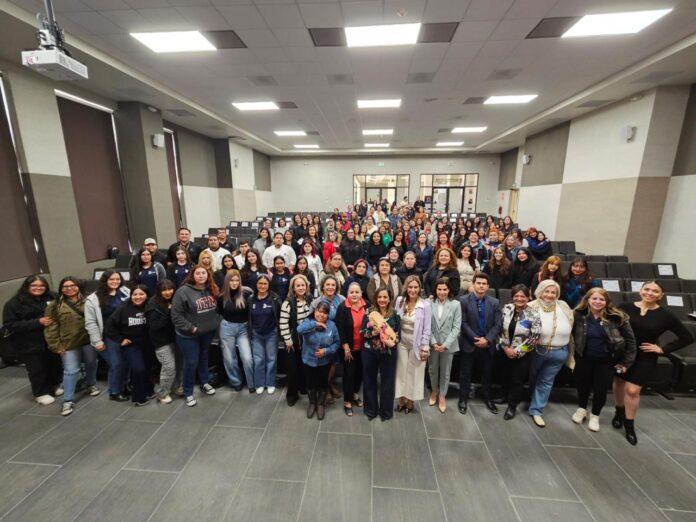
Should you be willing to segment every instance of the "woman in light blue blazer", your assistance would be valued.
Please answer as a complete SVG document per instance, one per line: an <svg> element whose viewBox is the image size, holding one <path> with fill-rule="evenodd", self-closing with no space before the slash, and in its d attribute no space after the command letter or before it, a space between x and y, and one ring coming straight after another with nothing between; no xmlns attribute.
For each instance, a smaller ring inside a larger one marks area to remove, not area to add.
<svg viewBox="0 0 696 522"><path fill-rule="evenodd" d="M440 412L444 414L446 409L446 396L449 384L451 367L454 354L459 350L458 338L461 327L461 305L455 298L450 287L445 279L436 280L434 301L431 305L431 313L432 317L430 342L431 348L429 360L429 372L431 387L431 392L428 403L433 407L437 401Z"/></svg>

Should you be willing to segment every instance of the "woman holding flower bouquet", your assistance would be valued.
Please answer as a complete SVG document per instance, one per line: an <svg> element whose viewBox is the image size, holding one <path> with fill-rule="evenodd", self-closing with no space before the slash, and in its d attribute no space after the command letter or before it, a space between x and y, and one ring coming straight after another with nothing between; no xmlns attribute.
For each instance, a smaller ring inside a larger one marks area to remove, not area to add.
<svg viewBox="0 0 696 522"><path fill-rule="evenodd" d="M389 420L393 415L393 406L395 394L395 378L397 358L397 345L400 327L400 318L393 308L391 291L384 287L377 290L374 297L374 304L368 311L363 320L363 335L365 342L362 355L363 369L363 388L364 412L370 421L379 414L382 421ZM380 391L378 400L377 381L378 373L380 377Z"/></svg>

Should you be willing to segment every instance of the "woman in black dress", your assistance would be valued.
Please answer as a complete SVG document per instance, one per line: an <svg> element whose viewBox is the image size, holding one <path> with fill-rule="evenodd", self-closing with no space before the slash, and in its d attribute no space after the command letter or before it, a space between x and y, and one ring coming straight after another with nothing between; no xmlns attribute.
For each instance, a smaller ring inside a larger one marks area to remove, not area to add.
<svg viewBox="0 0 696 522"><path fill-rule="evenodd" d="M624 373L615 376L613 386L616 408L616 412L611 424L617 429L625 428L626 438L632 445L638 444L634 428L635 415L639 406L641 389L649 380L656 368L659 355L669 354L693 342L692 336L675 315L659 304L664 294L663 288L656 281L646 281L640 289L641 300L634 303L623 303L620 307L628 316L636 339L637 353L634 364ZM672 332L678 338L662 346L657 345L659 337L667 331Z"/></svg>

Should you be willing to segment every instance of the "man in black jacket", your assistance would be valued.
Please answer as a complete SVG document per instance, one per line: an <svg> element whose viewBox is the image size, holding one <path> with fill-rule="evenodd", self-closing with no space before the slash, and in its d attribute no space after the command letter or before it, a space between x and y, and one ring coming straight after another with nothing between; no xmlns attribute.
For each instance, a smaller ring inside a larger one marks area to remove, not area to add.
<svg viewBox="0 0 696 522"><path fill-rule="evenodd" d="M192 263L197 264L198 262L198 258L202 250L203 249L191 241L191 231L187 228L183 227L179 229L177 236L178 238L178 242L172 244L168 249L167 262L172 263L176 262L175 250L179 246L185 247L188 251Z"/></svg>

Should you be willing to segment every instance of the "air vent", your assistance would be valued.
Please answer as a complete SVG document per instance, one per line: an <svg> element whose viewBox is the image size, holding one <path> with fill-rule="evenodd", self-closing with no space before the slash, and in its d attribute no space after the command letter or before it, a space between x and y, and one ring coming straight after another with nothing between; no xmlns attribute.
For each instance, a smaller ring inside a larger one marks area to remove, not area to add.
<svg viewBox="0 0 696 522"><path fill-rule="evenodd" d="M654 83L661 82L665 80L679 75L685 71L655 71L644 76L631 82L632 84L649 83Z"/></svg>
<svg viewBox="0 0 696 522"><path fill-rule="evenodd" d="M503 69L492 71L494 72L485 79L489 81L507 80L512 79L518 75L523 69L515 68L517 69Z"/></svg>
<svg viewBox="0 0 696 522"><path fill-rule="evenodd" d="M345 32L343 28L309 28L308 30L315 46L318 47L346 46Z"/></svg>
<svg viewBox="0 0 696 522"><path fill-rule="evenodd" d="M297 107L296 103L292 102L276 102L276 103L280 109L297 109Z"/></svg>
<svg viewBox="0 0 696 522"><path fill-rule="evenodd" d="M245 48L247 47L237 34L232 30L221 30L217 31L204 31L203 33L210 42L218 49L234 49Z"/></svg>
<svg viewBox="0 0 696 522"><path fill-rule="evenodd" d="M247 76L247 78L250 82L256 86L277 86L278 84L274 77L269 75L256 75L254 76Z"/></svg>
<svg viewBox="0 0 696 522"><path fill-rule="evenodd" d="M558 17L554 18L543 18L526 37L527 39L544 38L555 38L559 37L563 34L581 18L579 17Z"/></svg>
<svg viewBox="0 0 696 522"><path fill-rule="evenodd" d="M418 39L418 43L428 43L451 42L459 24L458 22L445 22L443 23L424 23L421 27Z"/></svg>
<svg viewBox="0 0 696 522"><path fill-rule="evenodd" d="M428 98L424 98L423 101L425 103L429 103L433 102L438 101L438 98L434 97L430 97Z"/></svg>
<svg viewBox="0 0 696 522"><path fill-rule="evenodd" d="M596 108L607 104L612 102L614 100L608 100L599 99L595 100L589 100L575 107L580 108Z"/></svg>
<svg viewBox="0 0 696 522"><path fill-rule="evenodd" d="M193 117L196 115L192 113L185 109L168 109L168 112L180 117Z"/></svg>
<svg viewBox="0 0 696 522"><path fill-rule="evenodd" d="M484 97L469 97L462 103L465 104L482 104L486 98Z"/></svg>
<svg viewBox="0 0 696 522"><path fill-rule="evenodd" d="M430 72L428 73L412 73L408 74L406 82L408 84L416 84L431 83L435 76L435 72Z"/></svg>
<svg viewBox="0 0 696 522"><path fill-rule="evenodd" d="M331 74L327 76L327 80L330 85L354 85L354 79L352 75L348 74Z"/></svg>
<svg viewBox="0 0 696 522"><path fill-rule="evenodd" d="M317 131L306 131L306 134L309 136L318 136L319 134L319 132Z"/></svg>

